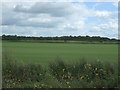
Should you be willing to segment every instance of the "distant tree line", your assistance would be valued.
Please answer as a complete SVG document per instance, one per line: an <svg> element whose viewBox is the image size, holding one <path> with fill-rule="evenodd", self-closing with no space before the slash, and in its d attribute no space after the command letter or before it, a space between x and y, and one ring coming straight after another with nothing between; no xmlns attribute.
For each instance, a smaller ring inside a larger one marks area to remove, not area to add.
<svg viewBox="0 0 120 90"><path fill-rule="evenodd" d="M112 39L105 37L95 36L89 37L91 36L70 36L72 35L68 36L63 36L57 37L59 36L53 37L41 37L43 36L37 37L28 36L24 36L10 35L2 35L2 40L58 40L71 41L91 41L89 42L96 41L101 41L99 42L106 41L119 41L116 39Z"/></svg>

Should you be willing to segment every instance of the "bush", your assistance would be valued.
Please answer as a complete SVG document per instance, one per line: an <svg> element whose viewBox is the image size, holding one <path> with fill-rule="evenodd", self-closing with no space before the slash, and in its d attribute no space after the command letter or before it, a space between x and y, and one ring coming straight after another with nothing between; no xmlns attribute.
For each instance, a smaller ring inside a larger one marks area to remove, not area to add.
<svg viewBox="0 0 120 90"><path fill-rule="evenodd" d="M3 86L4 88L8 88L12 87L13 88L117 88L118 86L118 77L117 64L113 64L98 61L94 62L88 62L84 60L82 60L78 63L68 63L61 60L60 59L55 62L50 62L47 68L43 68L40 64L34 63L25 64L19 61L15 60L14 61L12 57L10 57L8 53L4 53L3 60Z"/></svg>
<svg viewBox="0 0 120 90"><path fill-rule="evenodd" d="M39 64L31 63L27 64L23 64L22 62L15 60L13 60L10 56L8 59L7 57L9 56L7 55L6 54L8 54L9 53L5 53L6 56L7 59L4 59L3 60L3 74L2 72L3 78L3 87L12 87L18 84L26 83L30 83L39 82L43 80L45 78L46 70L44 70L42 66Z"/></svg>
<svg viewBox="0 0 120 90"><path fill-rule="evenodd" d="M64 83L67 82L71 83L71 86L74 87L85 87L83 88L88 87L88 88L91 87L96 87L100 88L101 87L106 88L104 87L108 88L112 88L117 87L118 80L116 79L118 79L117 66L116 64L111 64L103 62L98 61L89 63L86 61L82 61L78 63L74 64L68 64L62 61L56 61L58 62L50 63L49 66L51 70L51 74L56 77L59 81Z"/></svg>

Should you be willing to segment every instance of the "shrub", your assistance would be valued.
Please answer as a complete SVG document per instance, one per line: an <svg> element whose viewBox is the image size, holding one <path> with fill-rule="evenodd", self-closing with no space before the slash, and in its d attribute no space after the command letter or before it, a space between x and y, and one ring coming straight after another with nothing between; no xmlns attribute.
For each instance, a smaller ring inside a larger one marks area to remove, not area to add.
<svg viewBox="0 0 120 90"><path fill-rule="evenodd" d="M118 75L117 64L112 63L107 63L99 61L93 62L88 62L84 60L79 61L81 62L73 63L67 63L60 59L55 62L50 62L47 68L43 68L40 64L34 63L25 64L17 60L14 60L11 56L10 58L8 53L4 53L3 60L3 87L6 88L11 88L9 87L16 88L117 88L118 86ZM120 79L120 74L119 77Z"/></svg>

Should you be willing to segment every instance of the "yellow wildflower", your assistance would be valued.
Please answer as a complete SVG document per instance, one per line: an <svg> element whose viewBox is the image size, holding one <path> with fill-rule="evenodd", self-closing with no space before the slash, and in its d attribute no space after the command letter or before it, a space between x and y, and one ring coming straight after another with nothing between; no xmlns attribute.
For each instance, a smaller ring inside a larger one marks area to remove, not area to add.
<svg viewBox="0 0 120 90"><path fill-rule="evenodd" d="M87 65L90 67L93 65L89 64Z"/></svg>
<svg viewBox="0 0 120 90"><path fill-rule="evenodd" d="M96 67L95 70L98 70Z"/></svg>
<svg viewBox="0 0 120 90"><path fill-rule="evenodd" d="M36 83L35 85L34 83L34 87L37 87Z"/></svg>
<svg viewBox="0 0 120 90"><path fill-rule="evenodd" d="M71 88L71 86L68 86L68 88Z"/></svg>
<svg viewBox="0 0 120 90"><path fill-rule="evenodd" d="M49 87L52 88L52 86Z"/></svg>
<svg viewBox="0 0 120 90"><path fill-rule="evenodd" d="M44 84L41 84L41 86L44 86Z"/></svg>
<svg viewBox="0 0 120 90"><path fill-rule="evenodd" d="M84 77L85 76L81 76L80 79L83 79Z"/></svg>
<svg viewBox="0 0 120 90"><path fill-rule="evenodd" d="M62 69L63 73L65 70L66 69Z"/></svg>
<svg viewBox="0 0 120 90"><path fill-rule="evenodd" d="M96 77L97 76L100 74L96 73Z"/></svg>
<svg viewBox="0 0 120 90"><path fill-rule="evenodd" d="M69 73L68 71L68 75L71 75L70 71Z"/></svg>
<svg viewBox="0 0 120 90"><path fill-rule="evenodd" d="M70 79L70 76L68 76L68 79Z"/></svg>
<svg viewBox="0 0 120 90"><path fill-rule="evenodd" d="M15 85L15 83L12 84Z"/></svg>
<svg viewBox="0 0 120 90"><path fill-rule="evenodd" d="M66 82L66 84L70 84L70 82Z"/></svg>

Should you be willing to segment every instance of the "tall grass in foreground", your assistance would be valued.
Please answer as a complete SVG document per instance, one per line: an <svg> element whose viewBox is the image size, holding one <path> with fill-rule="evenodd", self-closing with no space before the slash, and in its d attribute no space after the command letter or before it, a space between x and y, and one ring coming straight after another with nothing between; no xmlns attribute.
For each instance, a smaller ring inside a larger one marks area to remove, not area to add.
<svg viewBox="0 0 120 90"><path fill-rule="evenodd" d="M19 61L15 60L14 61L12 57L10 57L8 53L3 53L3 88L117 88L118 86L118 71L117 64L113 63L107 63L99 61L88 63L87 61L83 60L82 60L78 63L69 63L65 62L62 60L58 60L54 62L50 62L47 68L43 68L40 64L33 63L25 64Z"/></svg>

